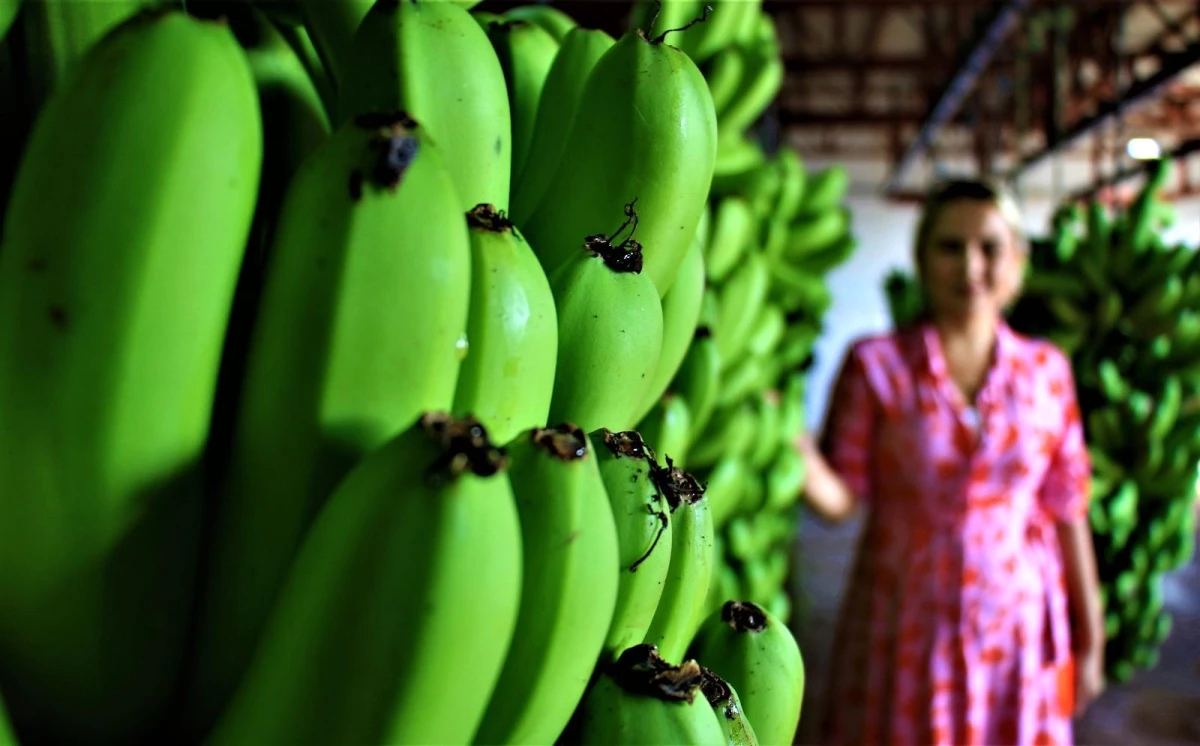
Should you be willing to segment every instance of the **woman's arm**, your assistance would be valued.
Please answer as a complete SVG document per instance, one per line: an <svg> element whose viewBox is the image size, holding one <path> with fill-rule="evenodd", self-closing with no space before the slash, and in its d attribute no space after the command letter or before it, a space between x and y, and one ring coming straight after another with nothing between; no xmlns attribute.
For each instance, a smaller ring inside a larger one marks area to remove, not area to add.
<svg viewBox="0 0 1200 746"><path fill-rule="evenodd" d="M833 523L841 523L854 515L858 500L852 489L833 469L809 436L805 435L798 439L796 446L806 461L807 474L802 494L806 502L820 518Z"/></svg>
<svg viewBox="0 0 1200 746"><path fill-rule="evenodd" d="M1087 518L1057 524L1057 533L1063 559L1064 571L1073 630L1072 639L1077 665L1076 712L1081 713L1100 694L1104 686L1104 665L1105 631L1097 568L1090 526Z"/></svg>

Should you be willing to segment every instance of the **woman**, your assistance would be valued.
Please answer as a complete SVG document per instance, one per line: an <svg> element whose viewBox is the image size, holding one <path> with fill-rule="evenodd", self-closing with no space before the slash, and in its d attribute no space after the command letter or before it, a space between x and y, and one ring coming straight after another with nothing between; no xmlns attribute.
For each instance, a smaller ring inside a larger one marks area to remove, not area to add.
<svg viewBox="0 0 1200 746"><path fill-rule="evenodd" d="M1004 322L1002 312L1018 293L1028 250L1014 202L998 187L983 182L955 181L932 193L918 228L915 261L928 303L927 317L911 327L853 343L838 376L820 451L806 438L799 445L810 460L805 499L820 517L843 520L861 503L869 512L846 598L836 648L825 744L880 744L1071 744L1071 716L1080 713L1103 689L1103 617L1087 510L1091 474L1068 359L1050 344L1016 335Z"/></svg>

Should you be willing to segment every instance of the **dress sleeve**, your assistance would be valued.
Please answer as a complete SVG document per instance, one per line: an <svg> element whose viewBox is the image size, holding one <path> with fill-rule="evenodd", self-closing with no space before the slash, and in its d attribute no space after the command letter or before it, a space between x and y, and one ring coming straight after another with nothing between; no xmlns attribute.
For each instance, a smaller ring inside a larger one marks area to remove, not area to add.
<svg viewBox="0 0 1200 746"><path fill-rule="evenodd" d="M869 501L871 486L871 460L872 436L878 413L878 405L869 383L866 368L858 349L852 346L846 355L832 391L821 447L831 466L860 500Z"/></svg>
<svg viewBox="0 0 1200 746"><path fill-rule="evenodd" d="M1040 490L1039 499L1043 508L1057 520L1066 522L1079 520L1086 517L1091 491L1091 459L1085 442L1081 416L1077 401L1075 384L1069 363L1060 352L1060 361L1050 373L1052 389L1063 410L1063 425L1059 439L1049 455L1049 465Z"/></svg>

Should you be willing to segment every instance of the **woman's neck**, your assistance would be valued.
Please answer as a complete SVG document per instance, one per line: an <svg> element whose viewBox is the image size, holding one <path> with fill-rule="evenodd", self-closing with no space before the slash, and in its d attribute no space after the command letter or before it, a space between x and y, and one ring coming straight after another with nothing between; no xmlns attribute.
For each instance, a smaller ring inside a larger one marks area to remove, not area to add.
<svg viewBox="0 0 1200 746"><path fill-rule="evenodd" d="M998 320L994 315L981 313L958 318L934 318L934 325L945 347L953 347L958 354L965 354L975 359L990 358L994 348L997 334Z"/></svg>

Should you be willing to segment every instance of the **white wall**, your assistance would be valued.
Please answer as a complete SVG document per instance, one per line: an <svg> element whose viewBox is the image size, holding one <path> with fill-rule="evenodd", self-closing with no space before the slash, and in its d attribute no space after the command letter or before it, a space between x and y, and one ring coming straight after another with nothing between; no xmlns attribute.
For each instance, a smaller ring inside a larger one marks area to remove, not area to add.
<svg viewBox="0 0 1200 746"><path fill-rule="evenodd" d="M859 243L857 251L848 262L831 272L828 278L834 302L826 317L824 334L816 345L814 366L810 372L806 400L809 427L815 432L823 424L830 388L847 346L853 340L863 335L887 331L891 324L883 289L884 278L890 270L897 267L911 272L911 244L919 214L917 206L890 203L874 196L864 196L872 190L859 185L847 201L853 213L852 227ZM1200 201L1194 199L1177 204L1179 220L1166 238L1170 241L1180 241L1192 246L1200 246ZM1030 200L1022 204L1027 229L1036 235L1044 233L1056 203L1045 199Z"/></svg>

